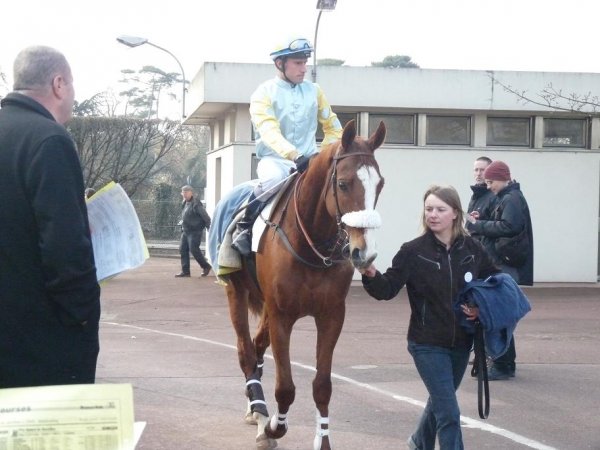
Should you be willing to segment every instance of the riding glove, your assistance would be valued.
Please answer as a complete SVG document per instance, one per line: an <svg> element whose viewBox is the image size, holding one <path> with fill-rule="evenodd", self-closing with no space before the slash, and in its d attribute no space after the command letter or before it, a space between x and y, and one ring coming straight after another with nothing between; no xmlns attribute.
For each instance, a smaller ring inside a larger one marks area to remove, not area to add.
<svg viewBox="0 0 600 450"><path fill-rule="evenodd" d="M307 157L303 155L299 155L294 161L296 165L296 169L298 173L302 174L307 168L311 157Z"/></svg>

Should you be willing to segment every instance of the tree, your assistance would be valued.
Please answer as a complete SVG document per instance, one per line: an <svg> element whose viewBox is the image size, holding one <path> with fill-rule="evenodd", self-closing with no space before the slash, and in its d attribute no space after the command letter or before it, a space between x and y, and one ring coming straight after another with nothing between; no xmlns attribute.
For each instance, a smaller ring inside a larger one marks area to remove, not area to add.
<svg viewBox="0 0 600 450"><path fill-rule="evenodd" d="M526 90L520 89L507 84L498 79L492 71L489 75L493 83L501 87L507 92L516 96L519 102L523 104L530 103L536 105L550 108L554 110L567 112L584 115L587 117L593 116L597 117L600 116L600 96L591 92L583 93L566 93L560 88L556 88L551 82L540 91L536 93L531 93Z"/></svg>
<svg viewBox="0 0 600 450"><path fill-rule="evenodd" d="M319 66L342 66L345 62L346 61L338 59L330 58L325 58L323 59L318 59L317 61Z"/></svg>
<svg viewBox="0 0 600 450"><path fill-rule="evenodd" d="M182 127L178 122L129 118L75 117L67 126L77 146L87 186L100 187L111 181L119 182L130 196L143 186L147 185L153 176L165 169L165 157L172 151L181 135Z"/></svg>
<svg viewBox="0 0 600 450"><path fill-rule="evenodd" d="M105 92L97 93L90 98L79 102L75 101L73 109L73 115L77 117L88 117L92 116L97 117L115 117L119 103L119 101L112 92L107 91Z"/></svg>
<svg viewBox="0 0 600 450"><path fill-rule="evenodd" d="M411 61L411 56L401 55L389 55L384 58L382 62L373 62L370 64L374 67L399 68L418 68L421 66Z"/></svg>
<svg viewBox="0 0 600 450"><path fill-rule="evenodd" d="M180 73L168 73L154 66L143 66L143 68L136 72L130 69L125 69L121 71L124 77L120 82L130 85L133 84L132 87L119 93L120 96L126 98L125 115L129 106L133 107L133 111L132 115L149 119L159 117L159 108L161 100L161 94L165 93L169 97L173 99L177 99L177 97L171 90L173 86L183 82Z"/></svg>

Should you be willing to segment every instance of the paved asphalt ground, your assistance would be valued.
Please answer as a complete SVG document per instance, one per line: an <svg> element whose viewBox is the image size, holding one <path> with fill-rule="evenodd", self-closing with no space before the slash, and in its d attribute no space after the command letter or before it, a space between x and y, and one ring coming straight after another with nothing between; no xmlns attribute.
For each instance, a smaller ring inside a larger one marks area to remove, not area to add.
<svg viewBox="0 0 600 450"><path fill-rule="evenodd" d="M237 363L234 332L230 324L224 289L216 284L214 276L199 278L199 268L187 280L172 277L179 269L179 259L153 258L137 269L122 274L106 283L102 288L103 314L101 326L101 349L97 374L98 383L132 383L134 390L135 420L148 423L136 449L145 450L238 450L255 448L256 428L242 422L245 410L244 381ZM600 449L600 289L599 285L567 286L541 285L525 289L534 310L517 326L517 376L512 380L491 382L491 412L488 421L477 418L476 381L467 375L459 391L465 449L562 449L569 450ZM351 288L347 301L346 323L334 355L333 394L330 409L332 440L336 450L403 449L421 413L426 392L405 347L409 310L404 291L391 302L375 302L357 285ZM279 450L312 449L315 425L311 383L314 374L315 328L311 318L304 318L295 325L291 353L297 393L289 415L290 430L278 443ZM263 381L270 412L275 410L273 360L268 358Z"/></svg>

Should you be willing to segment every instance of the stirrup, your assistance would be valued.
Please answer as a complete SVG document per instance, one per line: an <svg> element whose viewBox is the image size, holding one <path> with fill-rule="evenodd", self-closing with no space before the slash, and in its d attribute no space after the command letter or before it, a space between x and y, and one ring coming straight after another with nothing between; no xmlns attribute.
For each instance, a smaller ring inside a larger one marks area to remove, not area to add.
<svg viewBox="0 0 600 450"><path fill-rule="evenodd" d="M232 241L231 247L237 251L243 256L248 256L251 252L251 240L252 242L251 231L248 229L241 231Z"/></svg>

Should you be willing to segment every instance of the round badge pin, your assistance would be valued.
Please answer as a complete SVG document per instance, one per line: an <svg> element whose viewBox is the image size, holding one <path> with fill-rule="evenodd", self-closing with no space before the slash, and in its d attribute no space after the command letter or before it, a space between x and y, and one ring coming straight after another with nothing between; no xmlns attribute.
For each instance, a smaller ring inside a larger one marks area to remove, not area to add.
<svg viewBox="0 0 600 450"><path fill-rule="evenodd" d="M465 282L471 282L473 278L473 276L471 272L466 272L464 276Z"/></svg>

